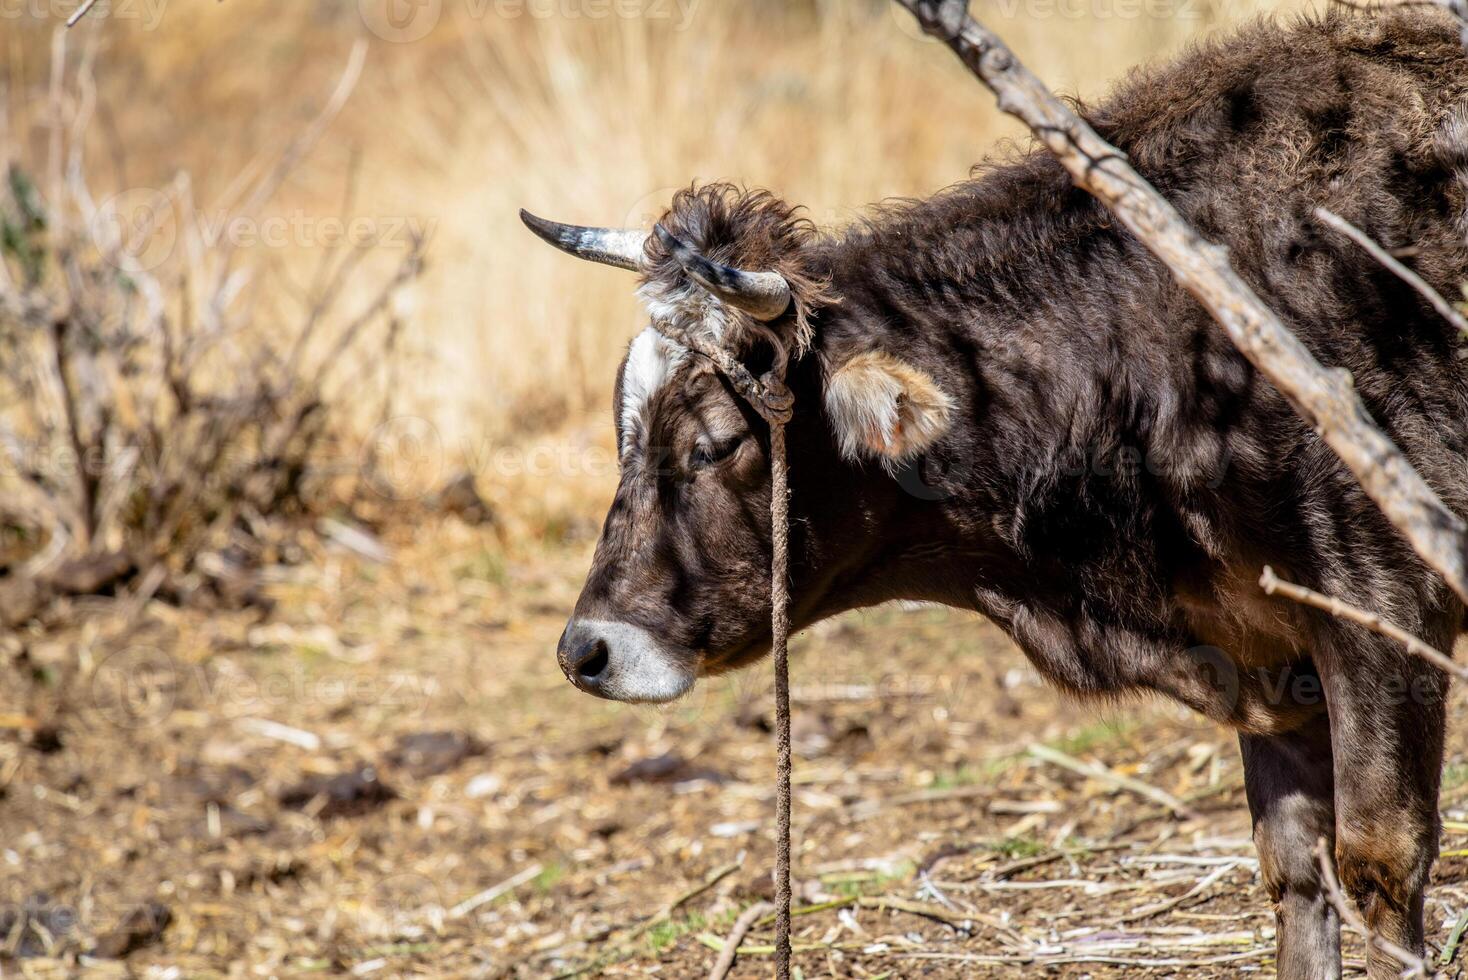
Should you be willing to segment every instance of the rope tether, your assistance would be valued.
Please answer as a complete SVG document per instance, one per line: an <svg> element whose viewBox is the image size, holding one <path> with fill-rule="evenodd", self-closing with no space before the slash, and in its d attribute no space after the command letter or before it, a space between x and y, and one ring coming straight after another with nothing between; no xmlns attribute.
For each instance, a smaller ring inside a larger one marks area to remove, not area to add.
<svg viewBox="0 0 1468 980"><path fill-rule="evenodd" d="M789 619L788 551L789 545L789 489L785 426L793 416L793 396L785 382L785 358L779 358L774 368L758 380L726 349L708 344L668 321L655 322L656 329L673 342L708 358L730 381L737 392L770 426L772 564L771 569L771 613L772 655L775 673L775 727L777 760L775 900L776 920L775 969L777 980L789 980L791 973L791 734L788 655Z"/></svg>

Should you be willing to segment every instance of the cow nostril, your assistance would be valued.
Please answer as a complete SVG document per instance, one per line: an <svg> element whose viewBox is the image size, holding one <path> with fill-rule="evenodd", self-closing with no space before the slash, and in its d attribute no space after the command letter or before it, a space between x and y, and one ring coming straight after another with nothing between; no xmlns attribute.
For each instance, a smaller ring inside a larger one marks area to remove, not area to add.
<svg viewBox="0 0 1468 980"><path fill-rule="evenodd" d="M583 681L595 681L605 671L609 664L609 652L605 640L597 639L586 644L578 652L577 661L573 668Z"/></svg>

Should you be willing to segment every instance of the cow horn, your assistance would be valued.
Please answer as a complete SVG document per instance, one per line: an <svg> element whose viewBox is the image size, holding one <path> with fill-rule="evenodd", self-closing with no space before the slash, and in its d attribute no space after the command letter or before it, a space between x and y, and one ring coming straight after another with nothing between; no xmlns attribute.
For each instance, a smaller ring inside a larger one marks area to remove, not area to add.
<svg viewBox="0 0 1468 980"><path fill-rule="evenodd" d="M792 299L790 286L783 276L775 272L749 272L714 262L704 257L695 249L659 224L654 229L661 243L692 278L724 303L748 313L758 321L767 322L778 318L788 310Z"/></svg>
<svg viewBox="0 0 1468 980"><path fill-rule="evenodd" d="M645 265L643 249L648 236L641 230L586 227L564 224L540 218L522 209L520 215L522 222L539 237L560 250L583 259L631 271L641 271Z"/></svg>

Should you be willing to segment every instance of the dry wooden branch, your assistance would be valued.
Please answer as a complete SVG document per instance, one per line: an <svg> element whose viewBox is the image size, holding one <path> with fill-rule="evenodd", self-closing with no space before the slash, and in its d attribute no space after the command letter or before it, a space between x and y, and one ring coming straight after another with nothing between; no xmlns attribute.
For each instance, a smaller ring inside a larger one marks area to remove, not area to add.
<svg viewBox="0 0 1468 980"><path fill-rule="evenodd" d="M1404 971L1402 975L1408 977L1427 977L1435 975L1428 967L1425 961L1410 951L1372 932L1343 891L1336 876L1328 845L1323 837L1317 840L1315 851L1328 899L1336 909L1342 923L1348 928L1364 937L1369 944L1402 964Z"/></svg>
<svg viewBox="0 0 1468 980"><path fill-rule="evenodd" d="M1403 280L1427 300L1438 313L1464 334L1468 336L1468 319L1449 303L1429 284L1354 225L1327 209L1321 207L1315 209L1315 216L1330 227L1351 239L1369 254L1380 264Z"/></svg>
<svg viewBox="0 0 1468 980"><path fill-rule="evenodd" d="M760 902L751 906L743 912L735 923L709 975L709 980L724 980L733 964L745 937L757 921L767 913L773 910L773 906L768 903Z"/></svg>
<svg viewBox="0 0 1468 980"><path fill-rule="evenodd" d="M314 118L290 143L266 175L254 188L239 210L245 214L254 214L274 197L279 188L300 163L317 145L326 131L340 114L353 94L360 79L369 49L368 42L358 38L348 55L347 61L329 98Z"/></svg>
<svg viewBox="0 0 1468 980"><path fill-rule="evenodd" d="M1468 667L1457 663L1445 654L1398 627L1384 620L1376 614L1307 588L1279 579L1271 567L1266 566L1260 581L1261 586L1268 595L1278 594L1295 601L1364 627L1404 645L1408 652L1421 658L1436 667L1468 681Z"/></svg>
<svg viewBox="0 0 1468 980"><path fill-rule="evenodd" d="M552 980L569 980L636 955L638 941L648 932L669 921L677 910L715 886L743 866L745 855L742 851L736 860L712 870L700 882L663 905L657 913L629 923L604 927L592 935L579 936L539 951L540 956L547 959L572 945L587 945L600 942L609 943L615 937L615 945L599 954L594 959L571 970L555 974Z"/></svg>
<svg viewBox="0 0 1468 980"><path fill-rule="evenodd" d="M996 94L1000 109L1021 119L1068 170L1077 186L1098 197L1144 245L1166 264L1180 284L1206 308L1250 362L1282 392L1354 474L1366 492L1427 563L1440 573L1459 596L1468 602L1468 525L1447 507L1368 414L1347 371L1325 369L1230 266L1227 249L1202 238L1172 206L1134 170L1126 158L1049 91L1015 56L998 36L967 15L965 0L896 0L916 16L926 31L949 45L964 64Z"/></svg>

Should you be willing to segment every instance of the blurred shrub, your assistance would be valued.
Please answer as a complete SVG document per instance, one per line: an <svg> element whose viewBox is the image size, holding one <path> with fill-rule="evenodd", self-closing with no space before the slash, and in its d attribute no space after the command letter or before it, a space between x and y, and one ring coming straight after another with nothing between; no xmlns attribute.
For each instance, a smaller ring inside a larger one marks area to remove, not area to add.
<svg viewBox="0 0 1468 980"><path fill-rule="evenodd" d="M248 600L254 592L250 572L270 546L276 517L313 515L355 492L359 473L322 467L330 443L361 417L365 381L352 354L371 342L389 357L399 326L394 300L420 273L423 242L415 236L392 270L366 275L374 239L345 237L321 249L298 316L287 318L282 303L260 299L255 270L241 255L238 227L258 228L262 210L344 104L359 75L366 49L359 46L329 105L285 149L277 161L241 182L238 208L203 221L183 175L161 190L125 190L99 201L89 185L81 144L96 104L88 57L66 72L64 47L40 118L28 122L50 135L43 153L0 139L0 530L0 622L29 620L61 595L129 590L142 598L161 593L179 599Z"/></svg>

